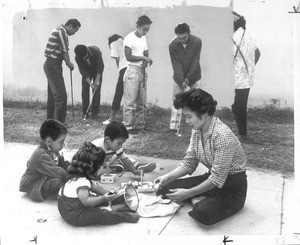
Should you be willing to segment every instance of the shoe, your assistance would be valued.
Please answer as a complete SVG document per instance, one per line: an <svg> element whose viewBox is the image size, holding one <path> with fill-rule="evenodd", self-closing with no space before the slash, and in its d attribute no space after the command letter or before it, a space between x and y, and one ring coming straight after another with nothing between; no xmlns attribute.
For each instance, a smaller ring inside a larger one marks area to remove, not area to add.
<svg viewBox="0 0 300 245"><path fill-rule="evenodd" d="M99 119L99 115L95 114L97 115L92 115L92 119L96 119L95 120Z"/></svg>
<svg viewBox="0 0 300 245"><path fill-rule="evenodd" d="M144 163L146 164L140 163L136 163L138 164L134 167L138 170L143 170L145 172L149 172L153 171L156 167L156 163L152 163L154 162L150 163Z"/></svg>
<svg viewBox="0 0 300 245"><path fill-rule="evenodd" d="M243 142L247 140L247 135L238 135L237 137L239 141Z"/></svg>
<svg viewBox="0 0 300 245"><path fill-rule="evenodd" d="M110 123L111 121L112 120L108 119L102 122L104 124L102 125L106 125Z"/></svg>
<svg viewBox="0 0 300 245"><path fill-rule="evenodd" d="M138 214L129 212L122 212L123 218L124 216L124 221L128 223L137 223L140 217Z"/></svg>
<svg viewBox="0 0 300 245"><path fill-rule="evenodd" d="M176 134L177 132L177 130L175 129L169 129L165 131L168 133Z"/></svg>
<svg viewBox="0 0 300 245"><path fill-rule="evenodd" d="M131 125L125 125L125 126L127 130L127 131L132 130L135 128Z"/></svg>

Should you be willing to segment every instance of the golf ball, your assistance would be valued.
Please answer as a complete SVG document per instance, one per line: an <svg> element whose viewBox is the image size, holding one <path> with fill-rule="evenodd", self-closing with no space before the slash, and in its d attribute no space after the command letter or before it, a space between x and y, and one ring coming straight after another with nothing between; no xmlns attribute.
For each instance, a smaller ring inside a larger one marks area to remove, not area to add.
<svg viewBox="0 0 300 245"><path fill-rule="evenodd" d="M178 137L181 137L183 135L179 134L178 133Z"/></svg>

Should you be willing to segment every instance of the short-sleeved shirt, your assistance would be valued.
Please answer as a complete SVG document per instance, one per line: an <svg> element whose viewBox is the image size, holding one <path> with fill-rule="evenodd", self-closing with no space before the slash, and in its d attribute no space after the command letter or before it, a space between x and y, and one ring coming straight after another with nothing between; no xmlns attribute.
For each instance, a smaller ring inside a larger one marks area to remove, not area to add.
<svg viewBox="0 0 300 245"><path fill-rule="evenodd" d="M64 25L60 25L53 30L49 38L46 46L45 53L44 52L45 57L48 57L56 59L63 59L63 53L67 53L69 49L69 45L68 36L66 29Z"/></svg>
<svg viewBox="0 0 300 245"><path fill-rule="evenodd" d="M244 34L244 28L240 28L234 32L233 36L234 46L234 55L236 55L234 62L234 66L235 88L238 89L244 89L252 87L254 83L255 61L255 50L258 48L255 41L248 33L246 30Z"/></svg>
<svg viewBox="0 0 300 245"><path fill-rule="evenodd" d="M229 174L233 174L245 171L245 167L247 160L241 144L229 127L216 117L213 117L208 130L205 134L198 130L192 130L189 146L185 157L180 165L182 167L190 174L194 172L200 162L210 170L210 174L209 179L213 184L219 188L222 188ZM202 141L202 136L203 138L203 144Z"/></svg>
<svg viewBox="0 0 300 245"><path fill-rule="evenodd" d="M124 153L122 148L118 150L118 152L115 152L111 150L106 148L104 142L105 138L99 138L91 142L96 146L101 148L101 149L105 151L106 155L106 162L112 163L116 158L117 157L120 159L128 158L128 156ZM121 153L123 154L118 154L119 152L123 152Z"/></svg>
<svg viewBox="0 0 300 245"><path fill-rule="evenodd" d="M148 50L147 41L145 36L139 37L138 38L135 34L135 31L133 31L126 36L124 40L124 47L129 47L132 51L132 55L137 56L144 56L144 51ZM128 64L142 66L142 61L135 62L131 62L127 60Z"/></svg>
<svg viewBox="0 0 300 245"><path fill-rule="evenodd" d="M77 194L80 189L86 189L90 190L91 186L91 183L87 178L83 177L79 177L77 178L73 178L66 182L64 186L64 190L63 194L68 197L71 198L78 198L78 196ZM61 190L62 192L62 187L59 192L59 195L62 195Z"/></svg>
<svg viewBox="0 0 300 245"><path fill-rule="evenodd" d="M119 71L126 67L127 67L127 61L125 57L124 50L124 43L122 38L119 38L119 39L115 41L110 44L111 52L111 54L110 54L112 58L119 58L119 68L118 66Z"/></svg>

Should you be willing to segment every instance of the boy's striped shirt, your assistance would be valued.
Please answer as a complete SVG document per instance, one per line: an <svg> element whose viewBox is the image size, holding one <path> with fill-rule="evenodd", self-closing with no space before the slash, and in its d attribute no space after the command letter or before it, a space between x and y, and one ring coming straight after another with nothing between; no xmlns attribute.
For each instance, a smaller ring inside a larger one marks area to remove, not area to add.
<svg viewBox="0 0 300 245"><path fill-rule="evenodd" d="M64 53L68 52L69 48L68 34L64 26L64 25L60 25L53 30L48 40L45 51L45 56L48 57L56 59L63 59L63 53Z"/></svg>

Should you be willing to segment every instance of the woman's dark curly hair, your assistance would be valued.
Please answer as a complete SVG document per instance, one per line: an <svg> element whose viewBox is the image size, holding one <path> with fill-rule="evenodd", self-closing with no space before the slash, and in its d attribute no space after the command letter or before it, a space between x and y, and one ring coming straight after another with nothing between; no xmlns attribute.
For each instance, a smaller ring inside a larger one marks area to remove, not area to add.
<svg viewBox="0 0 300 245"><path fill-rule="evenodd" d="M216 109L217 101L215 101L211 95L205 91L201 89L192 89L185 92L177 94L175 97L174 104L174 106L177 110L186 106L200 118L202 115L207 113L210 116L214 115Z"/></svg>
<svg viewBox="0 0 300 245"><path fill-rule="evenodd" d="M83 146L79 149L73 157L69 167L67 168L67 172L71 175L83 176L87 178L88 179L94 179L97 171L103 164L105 160L106 155L104 151L104 150L99 147L97 147L93 144L90 142L85 142Z"/></svg>

